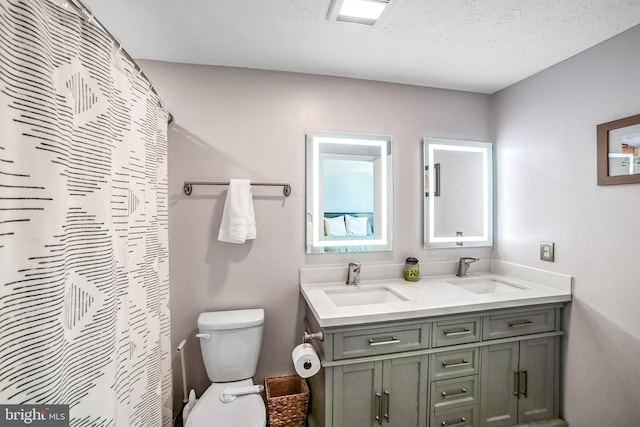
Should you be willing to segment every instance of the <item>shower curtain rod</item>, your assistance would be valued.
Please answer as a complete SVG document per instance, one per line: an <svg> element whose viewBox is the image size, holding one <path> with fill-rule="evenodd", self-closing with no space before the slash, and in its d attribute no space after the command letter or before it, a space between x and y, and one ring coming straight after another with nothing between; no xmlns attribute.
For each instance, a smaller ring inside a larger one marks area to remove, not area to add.
<svg viewBox="0 0 640 427"><path fill-rule="evenodd" d="M84 5L80 0L65 0L65 3L70 4L79 12L87 18L88 22L92 22L112 39L124 56L128 58L133 64L136 70L149 84L151 91L157 95L159 100L159 105L163 108L162 102L158 93L155 89L150 79L146 75L138 64L124 48L124 47L116 37L108 30L101 23L94 15L88 6ZM173 119L173 115L168 111L168 124L172 123Z"/></svg>

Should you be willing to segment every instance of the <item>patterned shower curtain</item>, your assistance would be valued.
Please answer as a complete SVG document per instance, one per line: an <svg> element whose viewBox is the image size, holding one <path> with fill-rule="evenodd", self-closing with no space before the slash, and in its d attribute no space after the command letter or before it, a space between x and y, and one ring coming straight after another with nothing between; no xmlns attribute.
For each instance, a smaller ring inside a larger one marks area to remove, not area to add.
<svg viewBox="0 0 640 427"><path fill-rule="evenodd" d="M0 404L69 404L71 426L169 426L171 422L171 391L168 261L167 115L147 82L98 27L48 0L0 0Z"/></svg>

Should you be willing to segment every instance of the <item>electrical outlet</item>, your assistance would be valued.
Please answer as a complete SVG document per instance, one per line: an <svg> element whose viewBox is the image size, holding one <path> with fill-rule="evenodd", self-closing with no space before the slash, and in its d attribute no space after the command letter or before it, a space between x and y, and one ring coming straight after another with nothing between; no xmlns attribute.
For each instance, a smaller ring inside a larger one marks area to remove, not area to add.
<svg viewBox="0 0 640 427"><path fill-rule="evenodd" d="M554 262L554 243L552 242L540 242L540 260L544 261L553 262Z"/></svg>

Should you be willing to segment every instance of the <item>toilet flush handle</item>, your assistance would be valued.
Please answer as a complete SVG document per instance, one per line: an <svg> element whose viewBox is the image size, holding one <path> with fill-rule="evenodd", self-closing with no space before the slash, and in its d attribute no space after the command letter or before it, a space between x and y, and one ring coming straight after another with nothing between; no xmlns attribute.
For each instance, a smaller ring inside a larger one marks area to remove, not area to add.
<svg viewBox="0 0 640 427"><path fill-rule="evenodd" d="M212 337L208 334L199 333L195 335L197 336L195 337L202 339L210 340L211 338Z"/></svg>

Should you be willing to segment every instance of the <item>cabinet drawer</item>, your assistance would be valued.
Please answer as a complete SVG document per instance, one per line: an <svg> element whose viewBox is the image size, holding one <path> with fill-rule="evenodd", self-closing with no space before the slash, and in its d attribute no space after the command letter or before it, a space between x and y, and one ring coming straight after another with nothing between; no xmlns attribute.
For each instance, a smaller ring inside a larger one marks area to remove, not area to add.
<svg viewBox="0 0 640 427"><path fill-rule="evenodd" d="M391 327L362 330L339 332L334 334L334 360L344 359L375 355L408 351L428 348L429 338L429 333L428 324L414 324L410 325L402 325Z"/></svg>
<svg viewBox="0 0 640 427"><path fill-rule="evenodd" d="M443 411L439 413L432 413L430 426L434 427L475 427L478 425L477 416L478 411L476 406L472 406L449 411Z"/></svg>
<svg viewBox="0 0 640 427"><path fill-rule="evenodd" d="M546 309L518 312L514 312L507 314L499 314L486 316L484 320L483 333L483 339L485 340L516 336L537 333L554 331L556 322L555 313L555 309Z"/></svg>
<svg viewBox="0 0 640 427"><path fill-rule="evenodd" d="M440 380L459 377L469 375L479 374L479 352L478 348L472 348L470 349L460 350L436 353L431 356L431 364L430 371L432 380Z"/></svg>
<svg viewBox="0 0 640 427"><path fill-rule="evenodd" d="M478 399L478 375L470 376L447 380L432 382L431 387L431 410L437 412L451 408L476 404Z"/></svg>
<svg viewBox="0 0 640 427"><path fill-rule="evenodd" d="M480 317L438 321L433 324L433 347L439 347L460 344L476 342L480 341Z"/></svg>

